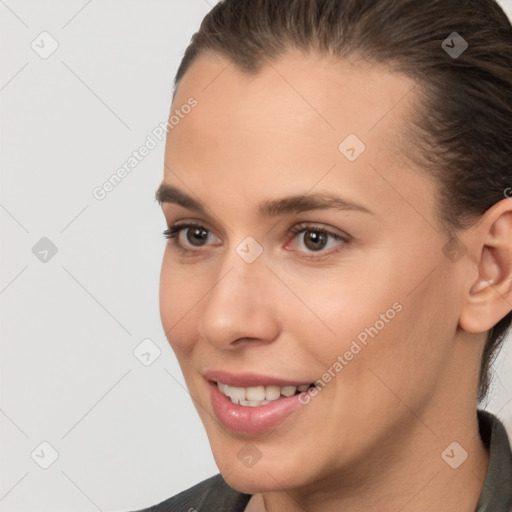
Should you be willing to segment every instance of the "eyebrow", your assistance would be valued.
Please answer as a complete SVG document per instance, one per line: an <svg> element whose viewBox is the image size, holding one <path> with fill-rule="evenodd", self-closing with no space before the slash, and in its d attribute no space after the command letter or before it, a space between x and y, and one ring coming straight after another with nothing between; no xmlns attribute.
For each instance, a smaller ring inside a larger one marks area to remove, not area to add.
<svg viewBox="0 0 512 512"><path fill-rule="evenodd" d="M333 209L348 211L357 211L372 214L372 212L362 205L346 199L324 192L304 195L299 195L289 196L279 199L267 200L260 203L258 209L261 216L268 217L274 217L282 215L293 214L314 210ZM155 199L161 205L165 203L169 203L176 204L195 212L203 214L207 213L203 205L198 201L177 188L162 182L155 193Z"/></svg>

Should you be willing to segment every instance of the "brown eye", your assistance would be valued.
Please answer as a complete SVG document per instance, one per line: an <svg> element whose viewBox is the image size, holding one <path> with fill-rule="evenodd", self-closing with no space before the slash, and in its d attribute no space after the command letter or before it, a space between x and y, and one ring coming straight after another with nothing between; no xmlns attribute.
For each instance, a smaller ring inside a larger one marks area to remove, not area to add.
<svg viewBox="0 0 512 512"><path fill-rule="evenodd" d="M191 243L191 245L198 246L202 246L204 241L208 239L208 230L202 227L190 227L186 229L186 237L187 241Z"/></svg>
<svg viewBox="0 0 512 512"><path fill-rule="evenodd" d="M173 225L163 232L164 237L168 239L173 239L173 245L183 252L192 251L191 247L198 247L208 246L209 237L214 237L220 242L218 238L209 229L204 226L197 224L187 223L189 224Z"/></svg>
<svg viewBox="0 0 512 512"><path fill-rule="evenodd" d="M309 259L317 259L326 258L333 255L347 246L352 238L348 235L344 236L331 231L321 226L301 224L293 227L290 231L294 236L292 243L296 252L301 253L301 257Z"/></svg>
<svg viewBox="0 0 512 512"><path fill-rule="evenodd" d="M305 230L303 237L304 243L307 248L314 251L320 250L324 248L328 241L329 236L326 232L318 230L313 229Z"/></svg>

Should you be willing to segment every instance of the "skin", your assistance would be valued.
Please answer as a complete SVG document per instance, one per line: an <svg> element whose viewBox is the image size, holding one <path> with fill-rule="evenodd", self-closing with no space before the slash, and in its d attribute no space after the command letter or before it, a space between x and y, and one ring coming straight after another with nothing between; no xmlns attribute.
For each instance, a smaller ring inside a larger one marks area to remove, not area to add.
<svg viewBox="0 0 512 512"><path fill-rule="evenodd" d="M169 239L161 268L160 307L162 323L208 436L216 463L227 482L240 491L253 494L248 510L287 511L474 511L484 483L489 457L478 435L476 404L479 365L487 331L511 309L511 200L505 199L490 209L477 225L457 235L467 251L455 262L442 251L447 240L438 223L435 182L421 169L415 168L402 151L402 130L414 104L414 81L378 66L290 53L249 76L221 56L200 56L184 76L170 110L183 106L192 95L199 105L168 133L163 182L190 194L208 210L206 216L172 203L161 203L168 225L195 221L211 231L203 246L192 245L185 229L177 240L192 253L184 254ZM241 434L229 431L216 421L203 371L210 369L257 373L315 383L360 334L398 301L404 308L309 402L268 434ZM323 191L330 192L366 207L371 213L326 209L268 218L258 215L260 201ZM307 223L350 238L348 243L331 238L320 252L306 245L306 232L291 234L290 228ZM349 133L357 134L367 149L352 163L337 148ZM249 235L260 244L264 252L250 265L234 249ZM440 455L455 440L469 455L457 469L452 469ZM261 452L261 459L250 468L241 463L236 453L250 442Z"/></svg>

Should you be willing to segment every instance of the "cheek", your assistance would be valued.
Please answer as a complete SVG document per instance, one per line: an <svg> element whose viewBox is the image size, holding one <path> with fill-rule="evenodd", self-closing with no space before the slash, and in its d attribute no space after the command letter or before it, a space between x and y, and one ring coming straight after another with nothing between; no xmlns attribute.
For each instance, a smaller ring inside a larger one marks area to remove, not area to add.
<svg viewBox="0 0 512 512"><path fill-rule="evenodd" d="M432 282L399 299L404 308L373 338L369 338L367 348L364 349L364 360L363 367L366 366L373 371L371 382L377 387L385 387L398 396L407 404L421 404L428 399L450 361L450 353L457 323L455 313L450 303L450 295L442 282Z"/></svg>
<svg viewBox="0 0 512 512"><path fill-rule="evenodd" d="M289 279L288 283L304 304L298 304L295 297L290 298L287 307L288 313L284 312L288 320L287 327L292 328L296 336L304 342L304 346L310 354L327 365L346 352L352 350L347 356L353 359L359 359L372 340L386 338L403 313L402 299L400 292L393 283L393 276L384 269L376 276L367 271L350 273L342 269L336 269L331 273L294 276L295 280Z"/></svg>
<svg viewBox="0 0 512 512"><path fill-rule="evenodd" d="M406 280L407 269L397 264L385 269L380 266L380 273L366 272L356 284L349 276L346 280L334 279L313 291L309 287L297 288L306 303L316 306L320 319L316 319L310 314L307 319L300 318L295 331L303 333L302 339L309 342L303 345L310 359L320 362L321 374L330 368L335 373L345 375L343 387L348 386L357 394L359 390L373 386L382 386L378 376L395 391L407 393L412 397L419 393L418 386L427 387L425 382L434 380L441 372L449 358L450 344L456 329L457 317L449 282L439 273L433 273L429 279L417 286L418 268L410 268L409 273L415 279Z"/></svg>
<svg viewBox="0 0 512 512"><path fill-rule="evenodd" d="M196 323L197 310L201 298L205 292L200 286L201 282L191 276L187 266L179 265L167 255L167 248L163 261L160 276L159 298L160 314L163 329L171 346L178 355L183 351L189 350L191 342L195 337L192 328Z"/></svg>

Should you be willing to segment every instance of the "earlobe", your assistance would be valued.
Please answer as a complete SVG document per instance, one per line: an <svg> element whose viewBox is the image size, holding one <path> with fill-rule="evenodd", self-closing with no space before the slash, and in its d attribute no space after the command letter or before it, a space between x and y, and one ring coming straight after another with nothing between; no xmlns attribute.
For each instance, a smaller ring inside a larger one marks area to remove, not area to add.
<svg viewBox="0 0 512 512"><path fill-rule="evenodd" d="M459 324L462 329L468 332L479 333L487 331L512 310L512 203L511 199L505 199L491 208L485 216L485 220L480 224L473 238L471 253L478 255L470 264L474 266L473 270L477 272L477 278L472 271L472 278L459 319Z"/></svg>

